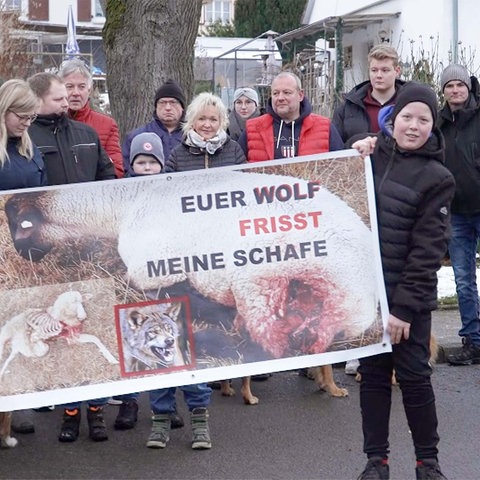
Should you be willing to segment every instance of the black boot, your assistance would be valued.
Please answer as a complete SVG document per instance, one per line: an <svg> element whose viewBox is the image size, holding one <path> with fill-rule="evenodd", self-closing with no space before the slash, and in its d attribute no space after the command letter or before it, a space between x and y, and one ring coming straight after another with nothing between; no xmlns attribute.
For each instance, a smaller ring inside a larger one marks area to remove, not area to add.
<svg viewBox="0 0 480 480"><path fill-rule="evenodd" d="M97 406L89 406L87 410L87 418L89 430L89 437L94 441L103 441L108 440L108 436L104 419L103 414L103 407Z"/></svg>
<svg viewBox="0 0 480 480"><path fill-rule="evenodd" d="M79 429L81 417L80 409L65 409L64 411L62 423L61 428L58 439L61 442L73 442L77 440L79 433Z"/></svg>
<svg viewBox="0 0 480 480"><path fill-rule="evenodd" d="M138 404L135 399L131 399L122 403L119 408L119 412L117 416L114 424L114 428L118 430L126 430L134 428L137 421L138 408Z"/></svg>

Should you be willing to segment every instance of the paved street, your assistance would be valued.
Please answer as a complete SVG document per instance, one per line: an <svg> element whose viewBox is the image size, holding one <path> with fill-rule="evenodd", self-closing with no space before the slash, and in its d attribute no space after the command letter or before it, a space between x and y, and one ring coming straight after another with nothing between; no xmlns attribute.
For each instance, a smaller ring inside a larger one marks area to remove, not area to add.
<svg viewBox="0 0 480 480"><path fill-rule="evenodd" d="M146 449L145 443L150 427L147 397L142 395L139 422L134 430L123 432L110 429L110 441L99 444L94 443L86 437L86 424L82 425L81 437L75 444L61 444L56 440L61 414L60 408L48 413L33 413L37 432L32 435L16 435L20 442L17 448L0 450L0 479L176 479L180 480L221 479L243 480L250 479L300 480L305 479L355 479L364 465L357 384L352 377L346 376L341 368L336 368L335 375L337 382L350 390L350 397L337 399L317 390L313 382L292 372L277 373L267 381L253 383L254 391L261 399L258 406L244 406L239 395L233 398L224 398L215 390L210 410L213 447L211 451L194 451L190 449L190 427L173 431L170 444L163 450ZM480 365L454 368L442 363L436 366L434 376L441 435L441 462L444 472L450 480L472 480L480 478L480 463L478 459L478 446L480 442ZM391 426L391 479L414 479L414 460L410 436L401 404L400 392L395 388ZM436 313L434 327L442 345L455 340L458 311ZM112 427L118 406L109 406L107 413L108 424ZM184 402L179 398L179 406L185 414ZM238 391L241 383L237 379L234 384Z"/></svg>

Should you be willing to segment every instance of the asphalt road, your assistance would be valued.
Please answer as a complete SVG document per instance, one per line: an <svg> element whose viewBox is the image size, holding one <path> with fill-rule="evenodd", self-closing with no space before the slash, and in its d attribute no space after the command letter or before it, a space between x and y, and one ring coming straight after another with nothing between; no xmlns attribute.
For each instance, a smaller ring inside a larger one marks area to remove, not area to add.
<svg viewBox="0 0 480 480"><path fill-rule="evenodd" d="M154 450L144 447L151 426L147 397L142 393L139 420L136 429L122 432L111 429L108 442L95 443L88 439L84 423L78 441L72 444L61 444L57 440L61 409L48 413L33 413L37 433L17 436L20 442L16 448L0 450L0 479L176 479L180 480L221 479L241 480L254 479L296 480L307 479L355 479L364 466L358 392L358 387L353 378L345 375L342 369L336 368L335 375L337 382L350 390L349 397L337 399L318 391L313 382L293 372L276 373L267 382L254 382L254 392L261 398L258 406L243 406L240 396L225 399L215 390L210 410L210 419L213 448L208 451L193 451L190 447L190 427L172 431L171 440L165 450ZM480 440L480 365L456 368L441 363L435 369L433 380L436 391L441 440L440 462L449 480L475 480L480 478L478 447ZM413 449L401 402L400 391L395 387L391 425L391 479L415 479ZM118 406L109 406L107 410L108 425L112 427ZM185 405L180 397L179 408L185 415ZM234 380L234 385L239 391L240 381Z"/></svg>

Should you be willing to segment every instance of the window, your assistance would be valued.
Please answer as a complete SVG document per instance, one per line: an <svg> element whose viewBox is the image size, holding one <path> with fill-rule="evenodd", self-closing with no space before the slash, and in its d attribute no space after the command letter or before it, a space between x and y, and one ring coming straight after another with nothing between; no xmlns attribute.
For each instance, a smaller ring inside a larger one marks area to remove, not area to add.
<svg viewBox="0 0 480 480"><path fill-rule="evenodd" d="M100 3L100 0L95 0L94 5L94 16L97 17L104 17L104 15L102 7Z"/></svg>
<svg viewBox="0 0 480 480"><path fill-rule="evenodd" d="M4 0L3 5L4 3L4 9L7 10L21 10L21 0Z"/></svg>
<svg viewBox="0 0 480 480"><path fill-rule="evenodd" d="M232 2L225 0L214 0L209 3L205 5L205 23L213 23L220 20L223 24L232 23Z"/></svg>

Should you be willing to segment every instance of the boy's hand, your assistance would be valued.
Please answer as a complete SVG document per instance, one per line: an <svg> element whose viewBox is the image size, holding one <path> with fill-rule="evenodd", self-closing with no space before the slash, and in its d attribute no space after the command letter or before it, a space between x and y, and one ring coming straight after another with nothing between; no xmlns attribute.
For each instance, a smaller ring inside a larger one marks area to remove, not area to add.
<svg viewBox="0 0 480 480"><path fill-rule="evenodd" d="M386 331L390 335L392 344L399 344L403 338L408 341L410 328L410 323L403 321L392 315L389 315Z"/></svg>
<svg viewBox="0 0 480 480"><path fill-rule="evenodd" d="M373 137L369 136L361 140L359 140L354 143L353 142L352 148L356 149L360 154L364 159L367 155L371 155L373 153L377 139L377 137Z"/></svg>

